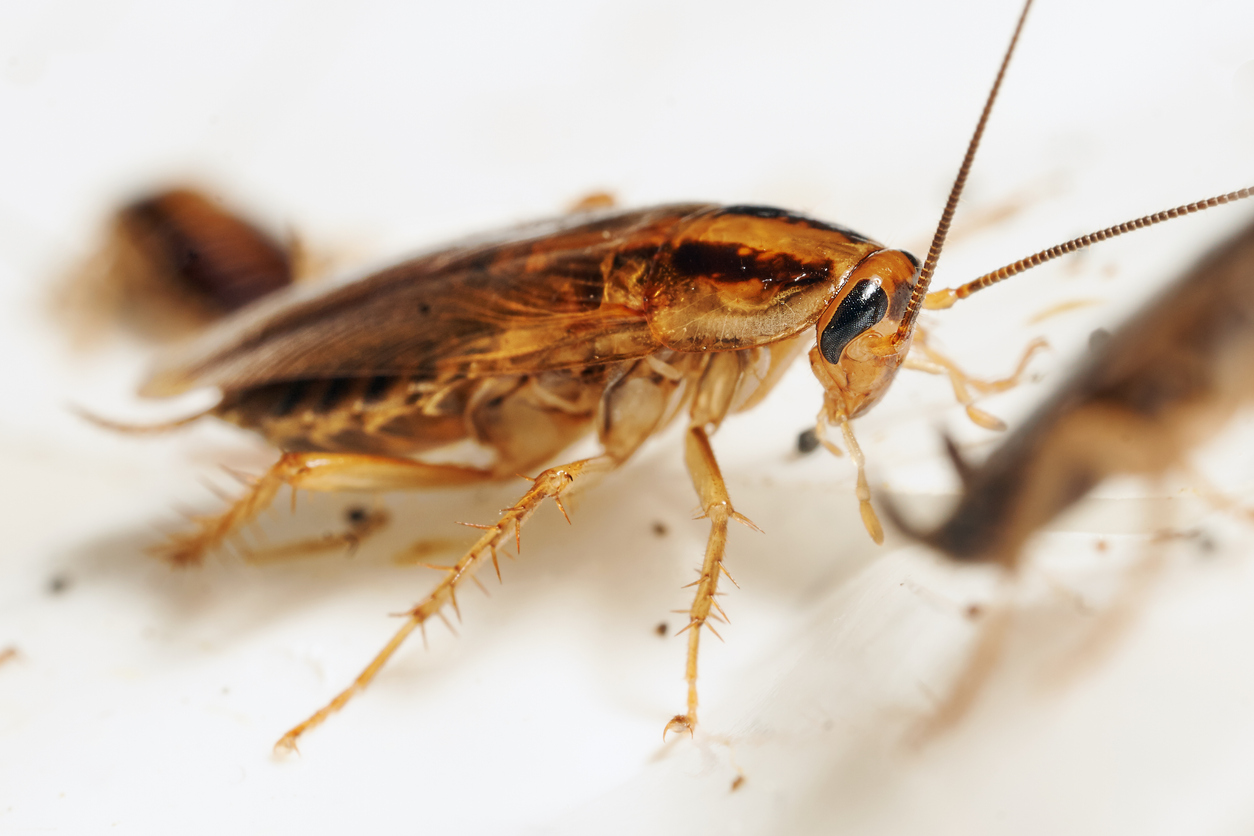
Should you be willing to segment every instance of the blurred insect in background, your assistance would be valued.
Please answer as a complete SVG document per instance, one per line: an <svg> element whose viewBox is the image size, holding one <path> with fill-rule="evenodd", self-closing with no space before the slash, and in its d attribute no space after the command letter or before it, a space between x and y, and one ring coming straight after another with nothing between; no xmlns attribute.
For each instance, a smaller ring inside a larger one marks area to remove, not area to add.
<svg viewBox="0 0 1254 836"><path fill-rule="evenodd" d="M309 261L294 235L282 241L199 189L181 186L154 192L130 201L113 215L101 250L55 289L52 302L60 314L71 318L71 331L79 341L89 341L117 325L151 340L169 341L181 338L305 277Z"/></svg>
<svg viewBox="0 0 1254 836"><path fill-rule="evenodd" d="M1197 483L1204 480L1189 464L1189 452L1214 436L1254 394L1254 224L1204 256L1146 307L1113 332L1099 332L1083 365L977 468L966 462L951 439L945 438L947 450L964 490L949 517L929 531L905 520L902 510L886 498L885 509L900 530L959 562L997 564L1013 571L1019 568L1028 539L1108 477L1127 475L1158 478L1173 470L1185 472ZM989 622L957 684L930 723L932 732L951 724L966 712L996 659L1006 624L1004 612ZM1235 504L1205 487L1197 492L1227 509Z"/></svg>
<svg viewBox="0 0 1254 836"><path fill-rule="evenodd" d="M683 414L685 461L710 530L687 622L687 710L671 719L665 730L694 730L697 718L697 666L700 636L723 616L717 597L729 523L753 524L734 509L709 440L727 416L758 404L807 346L811 368L825 390L814 438L839 453L827 430L838 427L857 470L857 497L864 526L877 543L883 538L851 422L883 398L901 365L948 376L972 420L989 428L1001 423L974 406L972 394L1011 387L1037 345L1029 347L1015 375L997 382L973 381L921 339L916 320L926 305L945 307L980 287L929 294L927 290L968 172L1027 10L1026 5L924 262L844 228L776 208L691 203L637 210L584 212L442 249L346 284L310 291L295 288L240 312L162 362L140 392L158 398L212 386L222 399L205 413L147 430L168 429L208 415L257 431L283 452L277 463L222 514L197 519L193 529L173 537L160 551L173 565L192 565L271 504L281 489L386 491L466 485L505 479L546 465L580 438L595 431L602 453L541 471L525 494L465 552L431 593L408 611L403 626L346 690L279 739L285 749L364 689L410 634L457 604L458 587L488 561L500 576L498 549L519 539L522 525L546 498L558 504L571 486L622 464L649 438ZM1081 238L999 271L1001 278L1114 234L1247 195L1227 195ZM468 440L491 452L492 463L484 467L424 461L416 456Z"/></svg>

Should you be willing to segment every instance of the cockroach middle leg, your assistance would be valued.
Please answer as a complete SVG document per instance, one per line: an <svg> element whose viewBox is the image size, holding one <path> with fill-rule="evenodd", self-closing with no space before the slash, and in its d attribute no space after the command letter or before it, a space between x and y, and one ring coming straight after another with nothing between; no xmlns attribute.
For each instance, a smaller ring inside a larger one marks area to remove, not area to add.
<svg viewBox="0 0 1254 836"><path fill-rule="evenodd" d="M183 566L199 564L206 553L216 547L272 504L280 489L285 485L293 490L381 492L472 484L494 478L490 471L374 455L339 453L285 453L266 473L251 482L247 493L221 514L196 518L194 530L173 536L155 552L173 564Z"/></svg>
<svg viewBox="0 0 1254 836"><path fill-rule="evenodd" d="M699 579L689 586L696 586L696 593L689 614L690 621L679 633L688 632L688 647L685 677L688 686L687 712L671 719L664 729L663 736L670 731L686 731L691 734L696 725L698 658L701 630L704 626L719 636L709 620L726 620L725 615L715 599L721 574L726 573L724 562L729 521L733 519L758 530L748 519L734 510L706 432L702 427L694 426L687 431L685 447L685 462L701 502L702 516L710 521L710 532Z"/></svg>
<svg viewBox="0 0 1254 836"><path fill-rule="evenodd" d="M1003 421L974 406L975 394L988 395L1006 391L1018 385L1035 353L1048 347L1047 341L1042 338L1035 339L1026 347L1014 371L1010 376L996 380L983 380L970 377L953 361L927 343L927 332L921 327L916 327L913 347L903 364L905 368L937 375L943 374L948 376L956 399L964 408L971 421L984 428L999 431L1005 430L1006 426Z"/></svg>
<svg viewBox="0 0 1254 836"><path fill-rule="evenodd" d="M566 515L559 498L581 476L613 468L618 462L609 456L600 456L549 469L540 474L516 504L505 510L495 524L484 527L484 533L454 565L443 567L447 575L428 596L406 613L404 624L351 684L325 706L291 729L275 745L276 751L295 750L297 741L301 735L317 726L346 705L352 697L367 686L412 632L423 627L429 619L439 616L446 604L459 613L456 596L457 588L463 581L474 578L474 573L486 561L491 560L499 575L496 550L512 536L517 544L520 540L521 527L545 499L553 499Z"/></svg>

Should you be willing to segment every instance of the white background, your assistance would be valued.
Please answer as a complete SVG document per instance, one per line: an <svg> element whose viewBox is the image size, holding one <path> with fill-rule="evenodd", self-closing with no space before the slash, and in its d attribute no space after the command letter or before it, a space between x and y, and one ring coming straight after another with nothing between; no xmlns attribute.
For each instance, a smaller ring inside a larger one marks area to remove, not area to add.
<svg viewBox="0 0 1254 836"><path fill-rule="evenodd" d="M350 265L387 261L450 237L555 213L591 189L610 189L628 206L689 199L780 204L922 253L1017 12L1010 3L530 3L524 4L6 3L0 15L0 335L0 642L20 655L0 668L0 829L9 832L485 832L1246 833L1254 826L1254 583L1248 527L1207 511L1183 484L1110 483L1036 545L1002 661L969 718L923 747L910 741L952 683L977 633L962 609L995 600L989 575L954 570L896 537L877 549L860 530L848 460L792 454L794 439L819 407L818 387L800 363L768 404L729 423L714 441L735 502L767 532L732 534L726 644L706 639L697 738L660 741L664 721L683 708L683 641L656 636L659 621L678 628L705 537L673 431L574 503L571 530L551 508L538 514L501 588L463 594L460 639L435 628L428 653L413 641L362 698L303 741L301 757L272 758L272 741L348 682L437 576L388 559L411 539L464 537L454 520L489 521L522 484L387 500L398 524L350 560L338 554L260 568L217 554L203 569L176 573L144 554L181 505L208 512L219 505L199 480L229 485L218 464L261 470L273 455L246 434L210 424L158 439L117 438L82 424L66 404L140 421L185 413L190 404L148 404L131 397L154 349L120 336L75 351L65 324L47 313L55 283L91 252L109 209L142 188L192 180ZM999 223L957 229L937 283L954 283L1075 234L1254 182L1254 9L1247 3L1099 4L1052 0L1035 10L976 166L963 212ZM1047 334L1055 350L1034 365L1040 380L985 405L1000 416L1021 416L1062 376L1095 327L1107 326L1252 214L1238 206L1129 237L934 317L937 341L975 374L1004 374L1032 335ZM918 514L938 514L953 483L936 456L938 428L948 427L978 456L996 439L967 423L942 382L905 374L886 401L858 425L875 486ZM1238 499L1251 500L1249 422L1240 422L1207 456L1208 472ZM272 538L328 530L350 499L306 496L296 516L267 521ZM1201 532L1163 551L1164 565L1139 594L1118 591L1150 560L1149 525ZM1100 303L1035 324L1033 316L1074 299Z"/></svg>

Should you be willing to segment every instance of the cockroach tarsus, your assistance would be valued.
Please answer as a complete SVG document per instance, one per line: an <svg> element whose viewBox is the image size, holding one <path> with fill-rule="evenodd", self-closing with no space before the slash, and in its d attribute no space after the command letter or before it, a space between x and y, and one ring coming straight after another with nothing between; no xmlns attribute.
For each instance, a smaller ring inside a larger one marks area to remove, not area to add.
<svg viewBox="0 0 1254 836"><path fill-rule="evenodd" d="M717 600L729 524L754 525L733 506L709 439L727 416L761 402L807 344L809 362L825 393L814 430L819 443L839 453L826 431L837 426L857 471L857 498L864 525L878 543L883 537L851 422L883 398L902 364L949 377L970 418L989 428L999 423L973 405L975 393L1006 388L1019 378L1031 346L1013 377L990 384L972 380L924 342L916 324L923 307L947 307L978 289L1057 255L1183 211L1178 209L1069 242L956 289L929 294L928 287L975 152L1027 12L1025 6L924 262L836 225L776 208L691 203L580 214L443 249L349 283L312 293L295 289L241 311L159 366L141 393L161 397L214 386L223 396L206 414L259 432L283 453L226 511L167 541L161 552L172 564L193 565L272 503L281 489L388 491L468 485L513 478L546 465L582 436L596 432L602 453L542 470L522 497L482 533L426 598L409 610L400 629L346 690L283 736L275 747L286 750L366 687L410 634L457 604L458 586L489 561L500 578L498 550L520 538L522 525L547 498L565 514L561 496L579 482L625 463L647 439L684 414L684 460L710 530L687 621L687 710L667 722L665 731L694 731L696 721L699 636L725 617ZM486 466L427 462L417 456L467 440L493 454Z"/></svg>

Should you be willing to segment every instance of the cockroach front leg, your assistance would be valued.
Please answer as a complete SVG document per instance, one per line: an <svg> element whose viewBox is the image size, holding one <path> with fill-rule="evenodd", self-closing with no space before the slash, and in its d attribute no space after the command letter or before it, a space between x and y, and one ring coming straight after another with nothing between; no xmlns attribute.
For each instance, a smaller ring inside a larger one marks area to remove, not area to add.
<svg viewBox="0 0 1254 836"><path fill-rule="evenodd" d="M695 426L689 428L686 438L685 461L701 503L703 517L709 519L711 527L700 577L691 585L696 586L696 593L689 613L690 621L680 632L687 631L689 635L685 678L688 686L687 713L674 716L668 723L663 735L672 730L692 733L696 726L698 657L701 628L705 627L718 636L709 619L725 620L725 615L715 599L720 578L726 571L724 564L728 524L732 518L758 530L754 524L733 509L721 473L704 429Z"/></svg>
<svg viewBox="0 0 1254 836"><path fill-rule="evenodd" d="M611 457L601 456L546 470L535 479L532 486L515 505L505 510L496 524L484 528L484 533L454 565L445 568L447 575L426 598L406 613L405 622L391 639L349 686L322 708L286 733L275 745L276 751L295 750L298 738L327 719L330 715L344 707L353 696L367 686L410 634L416 629L422 629L429 619L439 616L445 605L450 604L458 612L456 594L458 586L467 579L473 579L474 572L487 560L491 560L499 575L496 549L512 536L517 540L523 524L547 497L553 499L566 515L559 498L578 478L589 473L611 469L617 463Z"/></svg>
<svg viewBox="0 0 1254 836"><path fill-rule="evenodd" d="M359 454L311 453L285 453L267 472L253 481L247 493L222 514L195 518L193 531L174 535L164 544L156 549L157 554L175 565L186 566L201 563L206 552L218 546L230 535L255 518L272 503L281 488L286 484L293 490L382 492L469 484L493 478L492 472L449 465L436 465L405 459Z"/></svg>
<svg viewBox="0 0 1254 836"><path fill-rule="evenodd" d="M978 425L987 429L1000 431L1006 428L1003 421L974 406L975 396L972 391L982 396L1009 390L1018 385L1032 356L1038 351L1048 347L1047 341L1042 338L1035 339L1027 347L1022 355L1014 373L1006 378L989 381L971 378L950 359L927 344L925 331L917 326L911 352L903 363L905 368L937 375L943 374L949 377L956 399L965 409L969 418Z"/></svg>

